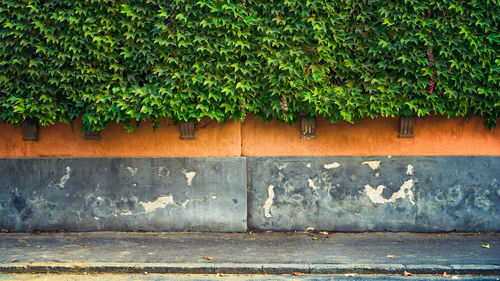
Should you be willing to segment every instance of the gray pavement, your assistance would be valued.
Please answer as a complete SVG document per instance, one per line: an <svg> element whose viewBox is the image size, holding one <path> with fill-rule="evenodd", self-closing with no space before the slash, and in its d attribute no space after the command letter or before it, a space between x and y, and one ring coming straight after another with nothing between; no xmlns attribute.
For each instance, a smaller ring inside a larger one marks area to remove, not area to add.
<svg viewBox="0 0 500 281"><path fill-rule="evenodd" d="M496 281L500 280L500 276L468 276L452 275L447 278L440 276L423 275L407 277L392 275L354 275L350 274L346 275L305 275L301 276L285 275L214 275L203 275L185 274L181 275L177 274L4 274L0 274L0 280L16 280L20 281L51 280L64 281L68 280L81 281L110 281L123 280L127 281L138 280L150 281L167 280L190 281L198 280L202 281L229 280L244 281L248 280L263 281L271 280L282 281L314 281L318 280L339 281L375 281L390 280L433 281L450 279L454 280L469 281L475 280L492 281Z"/></svg>
<svg viewBox="0 0 500 281"><path fill-rule="evenodd" d="M406 271L417 274L442 274L444 270L451 274L500 275L500 233L477 234L471 233L440 233L430 234L408 233L332 233L328 234L296 232L226 233L160 233L120 232L90 232L88 233L0 233L0 273L66 272L133 273L203 273L288 274L295 272L310 274L394 274L399 275Z"/></svg>

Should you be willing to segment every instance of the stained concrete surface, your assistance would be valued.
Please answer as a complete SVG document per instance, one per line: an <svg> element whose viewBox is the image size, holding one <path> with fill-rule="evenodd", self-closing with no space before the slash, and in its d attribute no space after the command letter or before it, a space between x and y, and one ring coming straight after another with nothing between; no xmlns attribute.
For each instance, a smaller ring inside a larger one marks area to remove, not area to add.
<svg viewBox="0 0 500 281"><path fill-rule="evenodd" d="M54 158L46 159L37 159L0 159L0 228L16 231L47 230L63 229L73 231L93 231L102 230L125 231L135 230L152 231L246 231L246 176L245 159L241 158Z"/></svg>
<svg viewBox="0 0 500 281"><path fill-rule="evenodd" d="M500 157L460 156L441 157L393 156L368 156L364 157L249 157L247 161L248 169L248 228L260 230L303 230L309 227L320 229L340 231L409 231L428 232L451 231L500 231Z"/></svg>
<svg viewBox="0 0 500 281"><path fill-rule="evenodd" d="M414 265L445 266L454 265L500 265L500 233L480 234L453 233L439 234L397 233L331 233L327 234L294 232L232 233L181 233L177 232L163 233L88 232L90 233L43 233L39 234L17 233L0 233L0 262L2 266L28 263L59 263L140 264L155 263L178 264L203 264L210 266L224 264L291 265L301 264L306 266L313 264L350 265L391 264ZM205 260L206 255L213 260ZM489 248L481 247L489 244Z"/></svg>
<svg viewBox="0 0 500 281"><path fill-rule="evenodd" d="M86 275L64 274L14 274L4 275L0 274L0 280L17 280L21 281L32 280L67 280L90 281L97 280L104 281L127 280L147 280L151 281L164 280L178 280L182 281L201 280L205 280L209 281L216 280L236 280L240 281L247 280L296 280L313 281L320 280L343 281L369 281L392 280L405 280L420 281L445 280L445 278L438 276L417 276L407 277L391 275L346 275L314 275L294 276L289 274L285 275L191 275L157 274L90 274ZM500 277L496 276L453 276L463 281L479 280L488 281L499 281Z"/></svg>
<svg viewBox="0 0 500 281"><path fill-rule="evenodd" d="M72 231L233 231L260 230L303 230L309 227L332 231L406 231L429 232L452 231L500 231L500 157L480 156L421 157L413 156L379 156L345 157L259 157L209 158L70 158L0 159L0 228L16 231L47 230L62 229Z"/></svg>

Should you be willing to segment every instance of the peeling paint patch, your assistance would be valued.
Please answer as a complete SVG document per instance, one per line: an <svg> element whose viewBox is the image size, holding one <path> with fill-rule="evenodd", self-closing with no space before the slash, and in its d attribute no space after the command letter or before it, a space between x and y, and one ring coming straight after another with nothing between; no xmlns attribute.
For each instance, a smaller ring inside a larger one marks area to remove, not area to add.
<svg viewBox="0 0 500 281"><path fill-rule="evenodd" d="M133 214L132 211L128 210L127 211L121 212L118 214L122 216L131 215Z"/></svg>
<svg viewBox="0 0 500 281"><path fill-rule="evenodd" d="M155 201L147 202L139 202L143 207L144 208L146 213L150 213L154 211L159 208L164 208L168 205L174 205L175 203L173 199L173 197L170 193L170 195L158 197Z"/></svg>
<svg viewBox="0 0 500 281"><path fill-rule="evenodd" d="M158 170L158 176L161 177L169 177L170 171L165 167L159 167Z"/></svg>
<svg viewBox="0 0 500 281"><path fill-rule="evenodd" d="M181 204L183 208L187 208L187 204L191 201L188 199L187 199Z"/></svg>
<svg viewBox="0 0 500 281"><path fill-rule="evenodd" d="M379 168L381 161L366 161L361 163L363 164L361 165L367 165L373 170L375 170Z"/></svg>
<svg viewBox="0 0 500 281"><path fill-rule="evenodd" d="M375 189L370 186L371 185L365 184L365 191L372 202L377 204L388 203L394 203L398 199L404 199L407 195L412 205L415 205L413 191L410 189L413 185L413 179L408 179L410 180L405 181L398 191L392 194L391 198L387 199L382 197L382 193L386 186L380 185Z"/></svg>
<svg viewBox="0 0 500 281"><path fill-rule="evenodd" d="M138 170L138 168L128 167L125 168L129 171L129 172L131 176L133 176L137 174Z"/></svg>
<svg viewBox="0 0 500 281"><path fill-rule="evenodd" d="M314 190L316 190L320 187L315 186L314 181L312 179L308 179L308 183L309 187L310 187Z"/></svg>
<svg viewBox="0 0 500 281"><path fill-rule="evenodd" d="M280 170L285 169L288 165L288 163L285 163L285 164L278 166L279 171Z"/></svg>
<svg viewBox="0 0 500 281"><path fill-rule="evenodd" d="M184 172L185 175L187 180L187 185L191 187L192 181L196 175L196 172L192 171L194 172Z"/></svg>
<svg viewBox="0 0 500 281"><path fill-rule="evenodd" d="M63 175L60 179L59 183L58 183L54 185L60 188L64 188L66 183L70 178L71 174L71 167L67 166L65 169L65 175Z"/></svg>
<svg viewBox="0 0 500 281"><path fill-rule="evenodd" d="M413 175L414 169L414 168L410 163L407 168L407 170L406 174L409 175Z"/></svg>
<svg viewBox="0 0 500 281"><path fill-rule="evenodd" d="M270 214L270 209L273 203L274 197L274 187L273 185L269 185L268 190L268 200L267 198L264 204L264 209L265 217L272 217L271 212Z"/></svg>
<svg viewBox="0 0 500 281"><path fill-rule="evenodd" d="M341 166L340 165L338 162L333 162L335 163L325 164L324 163L324 168L327 169L337 168Z"/></svg>

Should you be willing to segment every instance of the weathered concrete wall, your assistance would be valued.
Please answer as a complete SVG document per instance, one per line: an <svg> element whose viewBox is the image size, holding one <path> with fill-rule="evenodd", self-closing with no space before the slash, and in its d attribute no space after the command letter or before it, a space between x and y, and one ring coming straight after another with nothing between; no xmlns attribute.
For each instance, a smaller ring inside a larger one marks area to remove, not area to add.
<svg viewBox="0 0 500 281"><path fill-rule="evenodd" d="M42 159L0 159L0 229L4 228L15 231L46 230L63 229L73 231L117 230L180 231L184 230L203 231L246 231L246 164L244 158L76 158Z"/></svg>
<svg viewBox="0 0 500 281"><path fill-rule="evenodd" d="M312 227L318 230L355 231L500 231L500 157L405 157L371 156L364 157L250 157L247 162L249 187L248 198L248 225L250 229L271 230L300 230Z"/></svg>
<svg viewBox="0 0 500 281"><path fill-rule="evenodd" d="M0 228L19 231L63 229L73 231L126 230L173 231L244 231L248 228L262 230L302 230L313 226L316 230L345 231L500 231L500 157L480 156L439 156L435 157L403 156L339 156L332 157L141 158L44 158L0 159Z"/></svg>

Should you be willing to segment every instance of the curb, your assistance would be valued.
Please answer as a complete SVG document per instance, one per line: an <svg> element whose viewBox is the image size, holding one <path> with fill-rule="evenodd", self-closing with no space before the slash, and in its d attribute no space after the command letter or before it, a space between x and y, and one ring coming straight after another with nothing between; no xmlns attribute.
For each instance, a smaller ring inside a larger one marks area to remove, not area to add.
<svg viewBox="0 0 500 281"><path fill-rule="evenodd" d="M109 273L165 273L188 274L214 274L218 273L233 274L290 274L294 272L298 272L306 274L344 274L348 273L365 274L396 274L401 275L406 271L416 274L441 274L445 271L450 274L500 275L500 265L413 265L391 264L273 264L217 263L89 263L79 262L75 263L68 262L64 263L0 263L0 273L82 273L86 272Z"/></svg>

